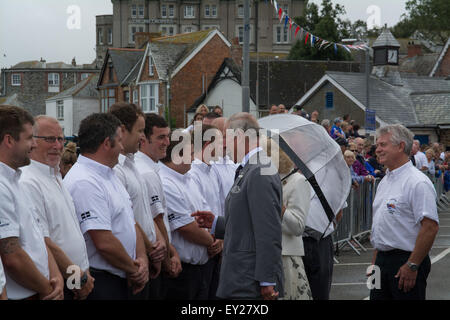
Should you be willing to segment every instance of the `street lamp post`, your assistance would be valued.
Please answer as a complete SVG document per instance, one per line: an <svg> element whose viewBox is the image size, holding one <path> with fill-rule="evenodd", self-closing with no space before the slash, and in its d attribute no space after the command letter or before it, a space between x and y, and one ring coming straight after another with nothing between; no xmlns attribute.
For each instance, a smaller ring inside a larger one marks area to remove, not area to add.
<svg viewBox="0 0 450 320"><path fill-rule="evenodd" d="M244 0L244 30L243 38L244 42L243 47L243 66L242 89L242 112L249 112L250 89L249 86L249 51L250 29L250 3L249 5L250 0Z"/></svg>

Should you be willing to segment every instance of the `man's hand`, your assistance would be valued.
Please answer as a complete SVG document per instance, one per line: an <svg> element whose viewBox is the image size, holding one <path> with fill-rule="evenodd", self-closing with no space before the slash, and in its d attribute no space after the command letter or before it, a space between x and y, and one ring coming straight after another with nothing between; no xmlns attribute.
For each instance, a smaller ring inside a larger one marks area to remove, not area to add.
<svg viewBox="0 0 450 320"><path fill-rule="evenodd" d="M166 257L167 253L167 249L165 241L157 240L153 245L153 249L151 253L149 254L149 258L152 263L162 262Z"/></svg>
<svg viewBox="0 0 450 320"><path fill-rule="evenodd" d="M132 285L142 285L142 288L149 280L149 276L148 263L145 258L145 260L141 258L137 258L134 262L138 269L135 273L131 274L128 274L128 278Z"/></svg>
<svg viewBox="0 0 450 320"><path fill-rule="evenodd" d="M404 264L399 270L395 277L396 278L400 278L399 281L398 290L402 290L406 293L413 289L416 283L416 280L418 272L417 271L413 271L409 268L407 264Z"/></svg>
<svg viewBox="0 0 450 320"><path fill-rule="evenodd" d="M161 271L161 269L162 263L160 262L153 262L155 263L151 263L149 270L149 278L152 279L156 279L159 275Z"/></svg>
<svg viewBox="0 0 450 320"><path fill-rule="evenodd" d="M53 290L50 294L42 298L42 300L63 300L64 298L63 287L64 289L64 283L63 279L61 275L58 275L51 279L50 280L50 284Z"/></svg>
<svg viewBox="0 0 450 320"><path fill-rule="evenodd" d="M209 211L199 211L192 213L191 216L195 217L196 220L199 226L199 227L204 228L211 229L212 225L214 221L215 217L213 213Z"/></svg>
<svg viewBox="0 0 450 320"><path fill-rule="evenodd" d="M279 292L275 292L273 286L261 286L261 296L262 296L264 300L276 300L279 294Z"/></svg>
<svg viewBox="0 0 450 320"><path fill-rule="evenodd" d="M74 294L74 299L77 300L85 300L94 288L94 283L95 279L91 276L88 270L86 270L87 277L87 281L83 287L79 290L73 290Z"/></svg>
<svg viewBox="0 0 450 320"><path fill-rule="evenodd" d="M208 254L208 255L210 258L213 257L221 252L223 248L223 240L215 240L211 246L207 248Z"/></svg>
<svg viewBox="0 0 450 320"><path fill-rule="evenodd" d="M181 262L178 255L174 255L169 259L167 260L164 266L167 276L171 278L175 278L178 277L178 276L182 270L182 267Z"/></svg>

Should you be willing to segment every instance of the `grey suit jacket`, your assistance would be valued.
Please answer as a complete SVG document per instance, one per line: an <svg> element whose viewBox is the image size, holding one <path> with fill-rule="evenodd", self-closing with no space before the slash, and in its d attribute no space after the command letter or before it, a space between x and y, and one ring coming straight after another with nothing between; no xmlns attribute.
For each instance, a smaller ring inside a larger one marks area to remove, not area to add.
<svg viewBox="0 0 450 320"><path fill-rule="evenodd" d="M280 298L283 294L282 250L281 246L282 240L281 213L282 203L282 188L280 178L276 170L274 175L261 175L261 168L272 165L263 150L254 155L242 170L239 176L234 183L225 201L225 217L219 217L216 225L215 234L216 238L224 238L224 244L219 285L217 292L217 297L225 299L261 299L260 282L276 283L275 291L279 291ZM270 163L264 166L260 163Z"/></svg>

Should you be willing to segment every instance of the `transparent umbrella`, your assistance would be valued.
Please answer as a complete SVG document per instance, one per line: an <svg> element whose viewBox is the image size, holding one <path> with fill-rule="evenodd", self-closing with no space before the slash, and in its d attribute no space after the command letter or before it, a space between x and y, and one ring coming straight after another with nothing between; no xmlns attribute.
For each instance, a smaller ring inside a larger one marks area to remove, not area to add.
<svg viewBox="0 0 450 320"><path fill-rule="evenodd" d="M281 147L302 172L311 184L315 193L320 198L324 198L328 204L333 214L333 218L343 207L351 189L351 176L350 171L343 157L341 149L337 143L332 139L323 127L315 123L311 122L300 116L289 114L279 114L262 118L258 120L261 128L267 129L275 140L279 134L280 139L279 143ZM331 218L323 199L320 199L326 215ZM320 196L320 191L323 193L323 197ZM303 163L306 167L302 168Z"/></svg>

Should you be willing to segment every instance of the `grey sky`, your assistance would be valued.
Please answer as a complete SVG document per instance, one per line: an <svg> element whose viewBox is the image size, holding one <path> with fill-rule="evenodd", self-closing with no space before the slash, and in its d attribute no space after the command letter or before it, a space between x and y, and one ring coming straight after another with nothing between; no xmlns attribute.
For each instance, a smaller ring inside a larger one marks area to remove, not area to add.
<svg viewBox="0 0 450 320"><path fill-rule="evenodd" d="M95 15L112 14L112 5L111 0L0 0L0 68L7 68L23 61L38 60L42 57L48 62L62 61L69 64L74 56L78 64L91 63L95 58ZM333 0L333 3L339 3L345 6L348 18L353 21L360 19L366 21L371 15L365 12L369 6L374 5L379 6L381 24L386 23L391 26L396 24L404 10L406 0ZM66 11L72 4L80 8L80 29L69 29L66 24L71 14ZM320 4L323 0L309 0L313 2Z"/></svg>

